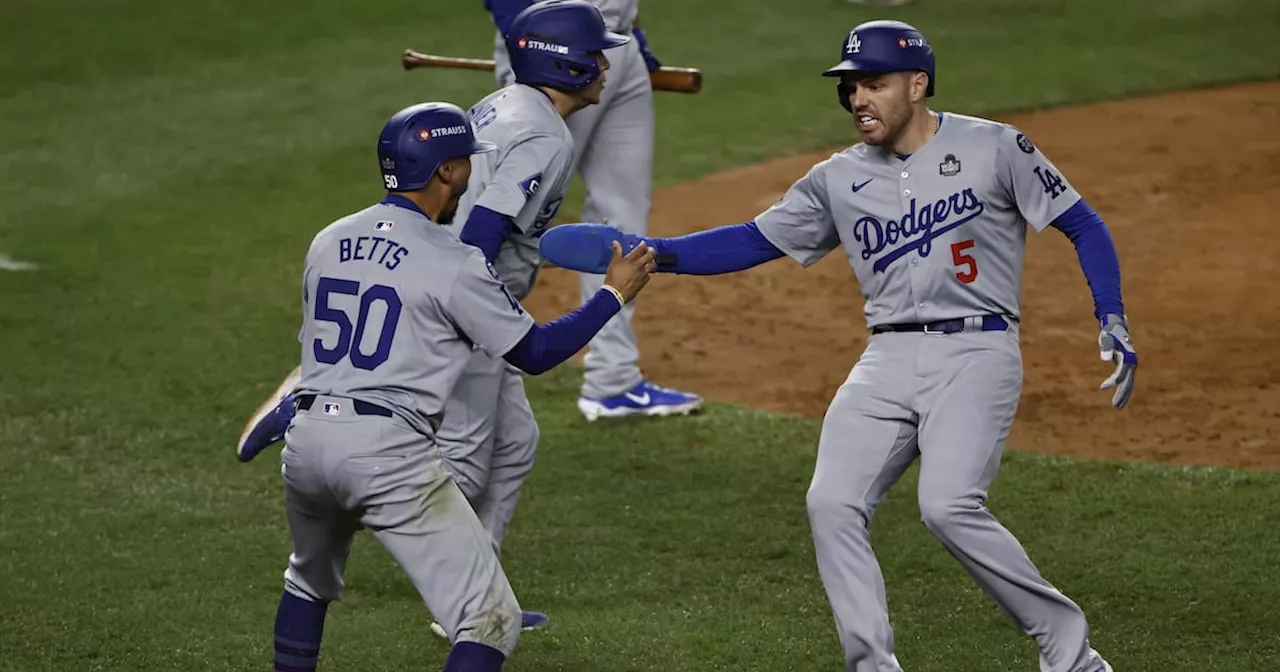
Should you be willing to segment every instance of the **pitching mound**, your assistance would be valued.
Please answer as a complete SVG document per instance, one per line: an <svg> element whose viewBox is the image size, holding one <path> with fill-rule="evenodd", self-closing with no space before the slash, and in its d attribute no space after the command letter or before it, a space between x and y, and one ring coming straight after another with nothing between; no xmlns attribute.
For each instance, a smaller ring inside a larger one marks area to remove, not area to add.
<svg viewBox="0 0 1280 672"><path fill-rule="evenodd" d="M1090 293L1069 240L1054 230L1029 235L1023 295L1024 393L1009 445L1022 449L1101 458L1280 468L1280 123L1280 81L1000 117L1024 129L1109 223L1121 257L1126 304L1141 362L1133 402L1122 412L1110 407L1110 393L1096 390L1112 367L1099 361ZM839 250L808 270L784 259L738 275L708 278L657 276L639 302L637 320L645 373L656 382L698 392L710 399L818 418L858 357L866 336L861 299L852 273ZM656 193L651 221L652 234L668 236L750 219L777 199L790 184L830 150L737 169ZM529 307L541 320L570 309L578 303L575 275L559 268L544 271Z"/></svg>

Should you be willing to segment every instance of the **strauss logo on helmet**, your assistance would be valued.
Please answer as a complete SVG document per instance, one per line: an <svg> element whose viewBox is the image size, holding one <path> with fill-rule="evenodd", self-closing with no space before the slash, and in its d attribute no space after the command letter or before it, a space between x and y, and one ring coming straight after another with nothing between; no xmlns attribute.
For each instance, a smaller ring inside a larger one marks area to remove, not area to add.
<svg viewBox="0 0 1280 672"><path fill-rule="evenodd" d="M532 49L564 55L569 54L570 50L567 46L549 42L522 37L517 40L516 44L519 49Z"/></svg>
<svg viewBox="0 0 1280 672"><path fill-rule="evenodd" d="M418 131L418 137L420 141L425 142L435 137L441 137L457 135L463 135L467 133L468 127L464 125L455 125L457 126L442 127L433 129L427 128L423 128Z"/></svg>

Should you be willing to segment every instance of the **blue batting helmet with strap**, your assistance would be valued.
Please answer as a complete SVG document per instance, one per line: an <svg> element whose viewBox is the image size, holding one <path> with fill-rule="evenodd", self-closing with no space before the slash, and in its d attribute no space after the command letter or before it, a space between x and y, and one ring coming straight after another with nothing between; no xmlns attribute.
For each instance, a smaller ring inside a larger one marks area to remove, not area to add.
<svg viewBox="0 0 1280 672"><path fill-rule="evenodd" d="M849 32L841 44L840 63L824 71L823 76L838 77L850 72L882 73L901 71L922 71L929 76L926 96L933 96L935 89L935 60L932 48L921 32L905 22L888 20L878 20L860 24ZM843 79L837 86L841 106L851 111L848 99L849 91Z"/></svg>
<svg viewBox="0 0 1280 672"><path fill-rule="evenodd" d="M442 102L429 102L409 106L395 113L384 125L378 141L378 156L385 187L390 191L410 191L420 189L428 183L442 164L456 158L495 150L496 146L491 143L476 140L468 115L458 106Z"/></svg>
<svg viewBox="0 0 1280 672"><path fill-rule="evenodd" d="M532 85L542 85L565 91L580 90L602 75L595 53L627 43L631 38L608 30L599 8L584 0L546 0L529 6L515 17L504 37L516 82Z"/></svg>

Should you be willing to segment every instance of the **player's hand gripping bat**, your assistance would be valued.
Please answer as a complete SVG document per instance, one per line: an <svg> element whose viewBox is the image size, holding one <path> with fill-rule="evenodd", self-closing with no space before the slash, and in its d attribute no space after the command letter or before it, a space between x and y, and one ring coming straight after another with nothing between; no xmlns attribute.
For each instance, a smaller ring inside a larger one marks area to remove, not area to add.
<svg viewBox="0 0 1280 672"><path fill-rule="evenodd" d="M677 68L664 66L650 73L652 88L656 91L666 91L684 93L697 93L701 90L702 76L699 70L691 68ZM493 71L495 66L492 60L451 57L425 54L406 48L402 60L403 67L407 70L424 67L437 67Z"/></svg>

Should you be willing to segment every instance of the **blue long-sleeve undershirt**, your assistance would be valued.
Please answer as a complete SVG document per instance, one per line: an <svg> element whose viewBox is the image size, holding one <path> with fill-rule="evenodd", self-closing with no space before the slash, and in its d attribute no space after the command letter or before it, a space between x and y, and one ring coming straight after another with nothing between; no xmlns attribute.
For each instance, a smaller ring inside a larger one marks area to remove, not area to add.
<svg viewBox="0 0 1280 672"><path fill-rule="evenodd" d="M785 255L764 237L753 221L741 224L719 227L675 238L648 238L644 239L659 252L659 272L698 275L709 275L741 271ZM1102 218L1081 198L1053 222L1052 226L1062 231L1075 246L1081 267L1093 295L1096 317L1100 319L1107 314L1124 315L1118 256L1108 229Z"/></svg>
<svg viewBox="0 0 1280 672"><path fill-rule="evenodd" d="M674 238L648 238L644 239L657 251L660 272L696 275L711 275L741 271L784 256L783 252L765 238L753 220L742 224L723 226Z"/></svg>
<svg viewBox="0 0 1280 672"><path fill-rule="evenodd" d="M1121 293L1121 274L1117 252L1107 227L1099 215L1081 198L1061 215L1052 222L1052 226L1063 232L1074 245L1083 272L1092 292L1095 308L1095 317L1100 319L1107 314L1125 315Z"/></svg>
<svg viewBox="0 0 1280 672"><path fill-rule="evenodd" d="M478 205L471 210L459 236L462 242L479 248L488 262L493 263L503 242L515 231L515 225L510 217Z"/></svg>
<svg viewBox="0 0 1280 672"><path fill-rule="evenodd" d="M606 289L599 289L593 297L575 311L544 325L534 325L518 343L503 357L507 362L534 376L543 373L560 364L583 348L608 321L620 311L621 307L615 295Z"/></svg>

